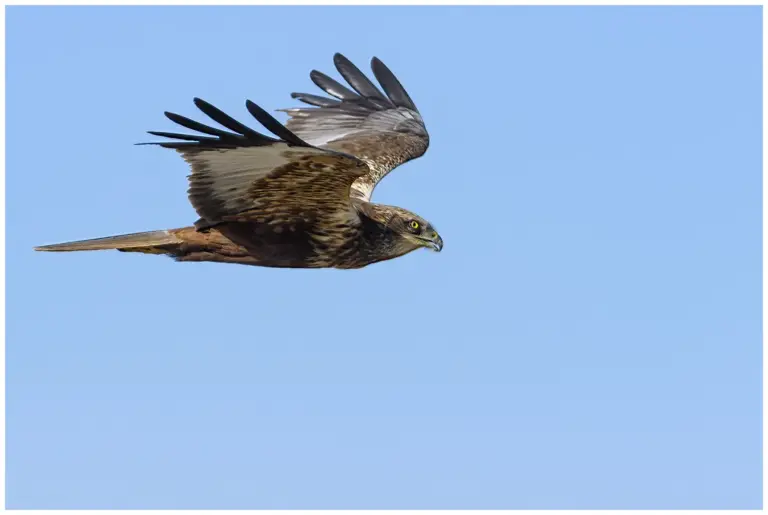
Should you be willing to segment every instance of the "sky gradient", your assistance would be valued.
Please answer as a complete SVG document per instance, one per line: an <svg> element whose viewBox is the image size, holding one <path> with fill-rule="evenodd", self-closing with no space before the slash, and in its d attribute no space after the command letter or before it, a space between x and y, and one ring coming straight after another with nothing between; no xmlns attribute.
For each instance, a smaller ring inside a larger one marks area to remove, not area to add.
<svg viewBox="0 0 768 515"><path fill-rule="evenodd" d="M7 508L58 508L761 508L761 352L761 8L297 7L9 7L7 11ZM176 263L164 257L115 253L34 254L34 245L188 225L197 218L186 198L186 165L172 150L132 145L153 138L144 131L175 129L163 110L198 117L191 98L199 96L245 122L247 97L269 110L293 106L290 91L318 92L307 76L313 67L333 75L332 55L340 50L365 71L376 54L396 73L419 108L432 138L428 154L396 171L378 186L373 200L408 208L433 222L446 242L442 254L421 251L360 270L279 270L216 264Z"/></svg>

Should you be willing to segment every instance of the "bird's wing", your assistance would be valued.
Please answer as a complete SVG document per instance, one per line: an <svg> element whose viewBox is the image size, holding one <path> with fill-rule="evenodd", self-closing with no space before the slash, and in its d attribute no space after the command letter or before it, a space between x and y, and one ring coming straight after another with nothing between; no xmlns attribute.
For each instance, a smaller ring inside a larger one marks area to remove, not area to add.
<svg viewBox="0 0 768 515"><path fill-rule="evenodd" d="M373 73L383 89L385 95L347 58L337 53L334 57L335 66L341 75L355 91L349 89L321 72L314 70L310 73L310 78L316 85L334 98L302 93L292 93L292 97L312 106L281 110L288 113L290 118L286 124L287 128L312 145L336 150L353 155L367 163L371 171L353 184L353 195L368 201L377 183L394 168L425 153L429 144L429 136L420 113L404 88L392 72L378 59L374 57L371 63Z"/></svg>
<svg viewBox="0 0 768 515"><path fill-rule="evenodd" d="M211 127L174 113L166 112L166 116L175 123L206 135L194 135L155 131L148 131L154 135L173 139L177 141L148 143L178 150L191 167L189 178L189 200L206 226L228 221L255 222L273 225L290 224L322 215L343 223L357 222L357 214L350 201L350 187L357 178L369 172L367 165L355 157L331 150L311 146L250 100L245 103L248 111L277 138L268 137L244 125L205 101L195 98L195 105L205 114L229 131Z"/></svg>

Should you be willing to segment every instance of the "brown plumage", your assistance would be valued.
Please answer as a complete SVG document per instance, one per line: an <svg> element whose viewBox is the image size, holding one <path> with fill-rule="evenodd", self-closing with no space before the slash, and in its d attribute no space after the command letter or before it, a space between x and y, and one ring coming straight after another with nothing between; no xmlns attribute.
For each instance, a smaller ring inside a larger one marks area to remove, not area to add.
<svg viewBox="0 0 768 515"><path fill-rule="evenodd" d="M172 122L205 135L149 131L154 135L176 140L151 144L176 149L190 166L188 198L200 217L193 227L146 232L37 247L41 251L115 250L168 255L179 261L211 261L273 267L316 268L356 268L398 257L424 246L440 252L443 241L428 221L402 208L370 203L371 194L377 183L396 166L425 154L430 139L418 110L390 69L374 57L371 68L384 91L384 95L357 67L340 54L334 55L335 66L354 91L318 71L309 74L314 83L334 98L294 92L292 96L313 107L285 109L291 119L284 125L250 100L245 105L252 116L277 137L268 137L239 122L207 102L196 98L193 103L205 114L227 130L215 128L174 113L164 113Z"/></svg>

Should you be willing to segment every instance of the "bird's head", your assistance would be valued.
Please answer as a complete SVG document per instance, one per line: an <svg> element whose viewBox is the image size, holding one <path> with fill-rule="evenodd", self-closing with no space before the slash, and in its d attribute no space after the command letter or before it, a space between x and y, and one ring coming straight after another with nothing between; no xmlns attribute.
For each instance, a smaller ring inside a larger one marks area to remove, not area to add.
<svg viewBox="0 0 768 515"><path fill-rule="evenodd" d="M443 245L443 240L431 223L419 216L404 209L392 206L387 206L387 215L385 219L385 223L386 229L394 233L403 245L413 247L411 248L425 247L438 252L442 251Z"/></svg>
<svg viewBox="0 0 768 515"><path fill-rule="evenodd" d="M431 223L414 213L399 207L365 202L356 202L355 207L364 220L370 220L376 227L368 233L380 248L385 249L386 259L402 255L422 247L428 248L437 252L441 251L443 247L443 240Z"/></svg>
<svg viewBox="0 0 768 515"><path fill-rule="evenodd" d="M412 213L395 215L388 223L388 228L399 234L400 237L413 245L426 247L437 252L441 251L443 247L443 241L441 237L432 225L424 219Z"/></svg>

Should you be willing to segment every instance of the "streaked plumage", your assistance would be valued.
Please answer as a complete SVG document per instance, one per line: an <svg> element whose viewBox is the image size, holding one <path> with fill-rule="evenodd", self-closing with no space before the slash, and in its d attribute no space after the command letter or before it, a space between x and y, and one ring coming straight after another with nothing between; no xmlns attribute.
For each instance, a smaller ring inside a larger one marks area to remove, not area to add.
<svg viewBox="0 0 768 515"><path fill-rule="evenodd" d="M243 124L202 99L193 99L198 109L225 129L216 128L174 113L165 112L170 121L200 134L150 131L153 135L173 140L147 143L177 150L191 167L188 197L200 218L193 227L126 235L37 247L44 251L66 251L107 249L168 255L179 261L214 261L273 267L319 268L357 268L403 255L424 246L440 251L443 241L428 221L401 208L370 203L371 195L377 183L394 168L425 153L430 139L417 108L393 73L375 57L371 66L384 94L342 54L334 55L336 68L352 89L317 71L311 71L310 79L333 98L297 92L291 95L311 107L284 109L290 117L285 126L250 100L246 101L247 111L276 137L267 136Z"/></svg>

